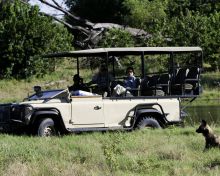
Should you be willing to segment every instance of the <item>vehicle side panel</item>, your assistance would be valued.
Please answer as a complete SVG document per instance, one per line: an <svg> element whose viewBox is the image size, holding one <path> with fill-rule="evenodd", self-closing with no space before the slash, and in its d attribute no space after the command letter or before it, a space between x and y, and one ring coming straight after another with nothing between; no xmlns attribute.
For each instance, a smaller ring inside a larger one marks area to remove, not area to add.
<svg viewBox="0 0 220 176"><path fill-rule="evenodd" d="M38 110L51 109L57 109L60 114L61 117L63 121L66 128L70 127L71 126L69 122L71 119L71 104L67 102L63 102L57 99L53 99L48 101L44 103L43 104L42 100L37 101L25 102L21 103L23 104L27 104L27 103L31 105L37 110L40 109Z"/></svg>
<svg viewBox="0 0 220 176"><path fill-rule="evenodd" d="M107 127L123 126L127 126L128 120L129 122L129 117L127 116L133 116L135 107L140 104L146 104L146 108L148 108L147 105L153 103L161 105L162 108L164 112L167 116L168 121L180 121L179 101L176 99L125 99L104 99L103 101L104 105L105 125ZM152 107L156 109L162 114L161 108L157 105L155 105Z"/></svg>

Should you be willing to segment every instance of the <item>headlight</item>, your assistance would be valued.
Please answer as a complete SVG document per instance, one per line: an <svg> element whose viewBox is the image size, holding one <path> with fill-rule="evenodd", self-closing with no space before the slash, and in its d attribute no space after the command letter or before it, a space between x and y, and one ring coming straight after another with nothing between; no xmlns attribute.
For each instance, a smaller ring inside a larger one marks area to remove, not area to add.
<svg viewBox="0 0 220 176"><path fill-rule="evenodd" d="M13 104L11 107L11 120L18 122L22 122L28 124L30 120L31 116L33 113L34 112L34 108L30 105L25 105Z"/></svg>
<svg viewBox="0 0 220 176"><path fill-rule="evenodd" d="M32 114L33 114L34 108L32 106L28 105L26 106L25 107L25 119L27 123L29 121Z"/></svg>

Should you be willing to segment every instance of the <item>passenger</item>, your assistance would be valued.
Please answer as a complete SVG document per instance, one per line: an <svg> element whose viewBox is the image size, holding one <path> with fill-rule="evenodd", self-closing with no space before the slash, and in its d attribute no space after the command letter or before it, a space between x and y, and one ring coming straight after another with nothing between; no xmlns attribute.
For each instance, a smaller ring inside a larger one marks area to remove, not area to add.
<svg viewBox="0 0 220 176"><path fill-rule="evenodd" d="M79 74L75 74L73 77L73 80L74 84L73 85L69 87L69 91L72 91L81 90L89 92L90 91L88 87L83 83L83 78L80 77Z"/></svg>
<svg viewBox="0 0 220 176"><path fill-rule="evenodd" d="M137 88L137 80L135 76L134 75L134 71L133 67L128 67L126 70L127 77L125 78L124 83L124 87L127 88L131 88L132 89Z"/></svg>
<svg viewBox="0 0 220 176"><path fill-rule="evenodd" d="M101 65L99 69L99 72L95 75L93 77L91 82L89 83L96 84L97 84L97 87L95 91L96 93L100 93L103 94L105 92L109 93L110 88L109 84L113 81L113 77L112 75L108 73L108 69L107 69L106 65Z"/></svg>
<svg viewBox="0 0 220 176"><path fill-rule="evenodd" d="M115 88L114 89L113 94L117 96L117 95L121 96L120 95L126 94L126 96L130 96L137 95L137 90L133 90L136 89L138 86L138 80L134 75L134 71L133 67L128 67L126 70L126 74L127 76L124 81L124 84L122 85L117 84Z"/></svg>

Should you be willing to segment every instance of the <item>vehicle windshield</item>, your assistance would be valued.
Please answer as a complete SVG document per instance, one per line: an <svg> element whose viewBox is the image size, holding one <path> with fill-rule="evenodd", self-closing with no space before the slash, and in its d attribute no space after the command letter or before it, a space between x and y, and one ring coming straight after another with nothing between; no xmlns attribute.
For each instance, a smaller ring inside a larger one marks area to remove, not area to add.
<svg viewBox="0 0 220 176"><path fill-rule="evenodd" d="M47 99L55 98L57 97L65 91L65 89L60 89L58 90L53 90L41 91L40 93L36 94L36 93L32 95L27 99L32 100Z"/></svg>

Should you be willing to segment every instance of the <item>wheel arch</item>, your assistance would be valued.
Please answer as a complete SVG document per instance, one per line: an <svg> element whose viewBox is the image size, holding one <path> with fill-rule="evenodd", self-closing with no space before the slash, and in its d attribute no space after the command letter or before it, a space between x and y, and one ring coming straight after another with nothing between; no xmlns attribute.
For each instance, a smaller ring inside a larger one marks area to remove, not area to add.
<svg viewBox="0 0 220 176"><path fill-rule="evenodd" d="M61 133L63 133L67 132L67 130L64 124L61 114L58 110L54 108L46 109L42 108L44 109L37 109L33 114L30 120L29 126L33 126L31 127L35 128L37 127L39 122L43 119L46 118L50 118L54 121L55 125Z"/></svg>
<svg viewBox="0 0 220 176"><path fill-rule="evenodd" d="M149 105L144 107L143 106L142 104L139 109L137 106L136 110L137 108L135 115L134 127L136 124L137 126L137 124L142 118L143 117L147 116L152 117L156 120L158 121L158 123L162 126L160 127L165 127L167 120L166 120L164 112L162 108L159 104L154 104L150 106ZM153 107L153 105L159 105L161 109L161 113L160 111Z"/></svg>

